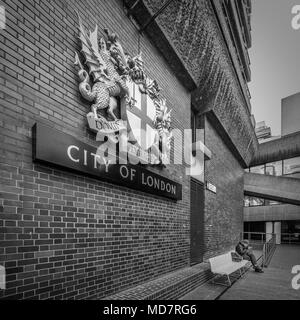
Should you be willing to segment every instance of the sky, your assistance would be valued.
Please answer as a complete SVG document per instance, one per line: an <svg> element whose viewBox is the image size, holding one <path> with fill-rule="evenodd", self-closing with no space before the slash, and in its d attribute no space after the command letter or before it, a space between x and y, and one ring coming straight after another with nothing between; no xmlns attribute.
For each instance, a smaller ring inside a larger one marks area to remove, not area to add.
<svg viewBox="0 0 300 320"><path fill-rule="evenodd" d="M300 92L300 30L293 30L291 22L293 17L292 8L296 5L300 5L300 0L252 0L253 11L252 16L252 47L249 51L251 62L252 79L249 85L252 98L251 100L252 112L255 116L256 122L265 121L267 125L271 127L273 135L281 135L281 99L290 95Z"/></svg>

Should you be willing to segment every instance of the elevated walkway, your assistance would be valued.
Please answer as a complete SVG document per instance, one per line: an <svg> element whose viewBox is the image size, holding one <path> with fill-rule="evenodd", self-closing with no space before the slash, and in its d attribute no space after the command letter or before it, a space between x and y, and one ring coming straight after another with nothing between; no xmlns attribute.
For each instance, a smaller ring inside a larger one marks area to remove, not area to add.
<svg viewBox="0 0 300 320"><path fill-rule="evenodd" d="M272 176L259 174L249 173L245 173L244 180L244 191L245 195L264 198L267 199L295 205L300 205L300 179L293 178L281 176Z"/></svg>
<svg viewBox="0 0 300 320"><path fill-rule="evenodd" d="M284 136L278 139L273 140L268 142L259 144L258 152L256 154L254 158L251 162L251 167L267 163L288 159L300 156L300 132L296 132L289 135Z"/></svg>
<svg viewBox="0 0 300 320"><path fill-rule="evenodd" d="M283 204L281 205L266 206L246 207L244 209L244 222L267 221L271 222L272 221L276 222L277 221L293 221L300 220L300 206L298 206L287 204Z"/></svg>

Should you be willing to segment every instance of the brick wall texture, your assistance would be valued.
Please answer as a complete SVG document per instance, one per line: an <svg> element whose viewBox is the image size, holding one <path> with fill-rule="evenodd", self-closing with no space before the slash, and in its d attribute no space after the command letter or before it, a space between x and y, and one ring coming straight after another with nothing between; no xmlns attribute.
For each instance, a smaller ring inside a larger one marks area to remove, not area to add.
<svg viewBox="0 0 300 320"><path fill-rule="evenodd" d="M6 29L0 31L0 100L0 140L0 264L5 266L7 273L7 289L0 291L0 298L27 299L78 299L101 298L182 267L189 265L189 181L182 166L173 166L160 170L160 173L183 184L183 200L176 203L162 198L120 187L53 168L32 163L32 147L31 126L39 121L92 144L96 137L87 130L86 114L90 111L88 103L81 98L78 89L78 77L74 67L74 52L80 50L77 10L83 19L86 28L93 29L97 23L101 31L105 26L118 34L126 51L133 55L137 54L140 43L148 75L160 83L169 107L173 109L173 127L182 129L190 127L190 104L191 96L173 74L167 63L144 35L139 41L137 29L124 13L122 1L114 0L63 1L59 0L22 1L3 1L6 11Z"/></svg>
<svg viewBox="0 0 300 320"><path fill-rule="evenodd" d="M205 190L205 240L206 250L204 258L207 259L211 257L230 250L234 248L238 241L243 228L243 190L244 188L243 169L239 163L224 143L222 138L214 128L211 122L206 117L205 122L205 143L212 153L212 159L205 162L205 170L206 180L217 187L217 193L215 194L208 190Z"/></svg>

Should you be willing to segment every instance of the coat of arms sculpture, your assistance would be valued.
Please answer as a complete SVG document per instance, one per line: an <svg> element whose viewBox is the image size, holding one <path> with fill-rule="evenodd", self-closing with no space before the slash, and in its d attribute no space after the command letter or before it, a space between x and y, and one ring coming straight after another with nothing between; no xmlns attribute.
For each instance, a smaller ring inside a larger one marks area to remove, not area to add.
<svg viewBox="0 0 300 320"><path fill-rule="evenodd" d="M166 100L161 97L159 87L156 81L151 79L145 74L144 63L140 54L135 57L125 53L116 34L104 29L105 37L98 38L98 27L92 32L86 32L81 19L79 17L79 28L82 47L81 54L85 60L83 65L79 54L75 53L75 64L79 69L78 73L80 81L79 90L83 98L92 103L91 110L87 117L90 128L100 136L106 136L114 143L118 143L121 133L130 131L129 137L136 141L130 141L130 152L135 153L137 157L144 161L152 164L167 163L170 149L171 133L171 114L166 105ZM148 144L146 145L138 132L150 134L151 138L147 137ZM147 122L143 131L143 122ZM148 115L154 116L151 120ZM140 110L145 110L144 115ZM135 114L134 110L140 111ZM149 119L144 121L145 117Z"/></svg>

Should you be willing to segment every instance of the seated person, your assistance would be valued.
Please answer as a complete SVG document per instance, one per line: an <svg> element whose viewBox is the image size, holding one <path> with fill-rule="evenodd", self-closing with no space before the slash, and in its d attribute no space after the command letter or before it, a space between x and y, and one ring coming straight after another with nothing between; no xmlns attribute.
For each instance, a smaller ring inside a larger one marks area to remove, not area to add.
<svg viewBox="0 0 300 320"><path fill-rule="evenodd" d="M249 248L249 241L247 240L241 240L236 247L236 252L246 260L250 260L254 268L255 272L263 273L263 271L259 266L257 263L257 261L255 256L253 253L251 248Z"/></svg>

